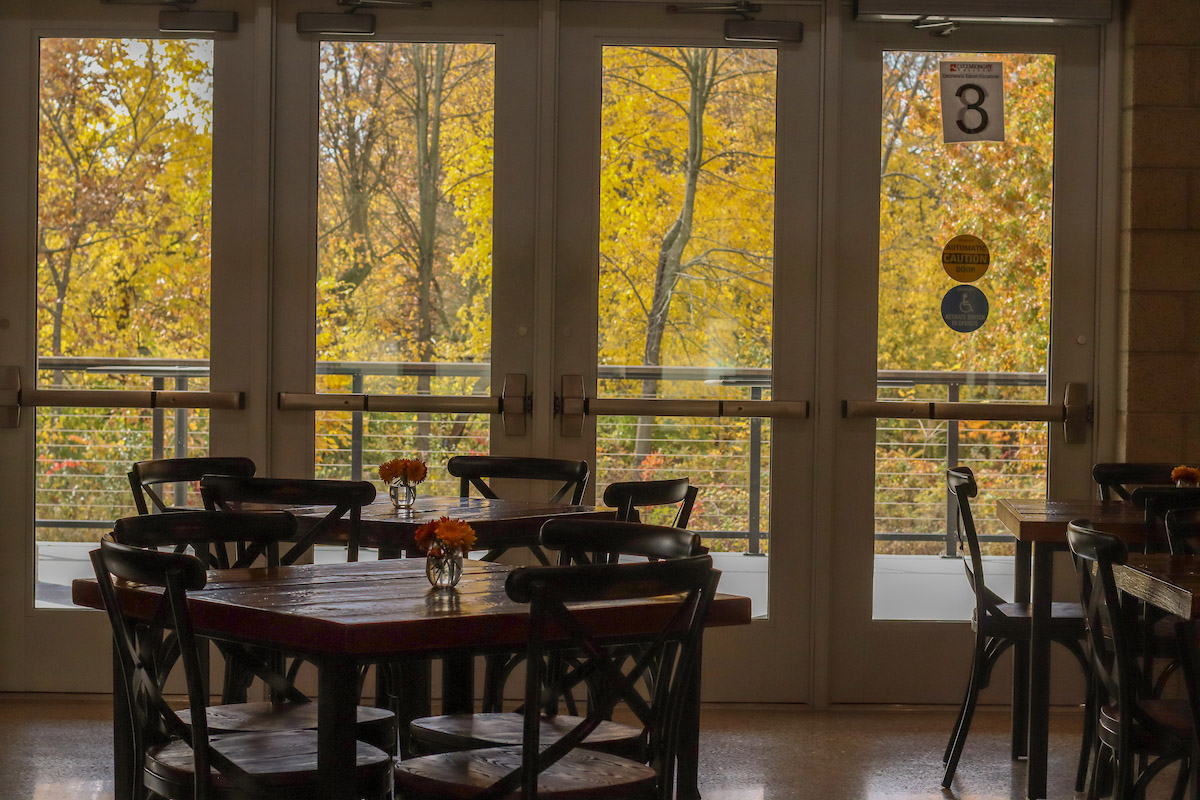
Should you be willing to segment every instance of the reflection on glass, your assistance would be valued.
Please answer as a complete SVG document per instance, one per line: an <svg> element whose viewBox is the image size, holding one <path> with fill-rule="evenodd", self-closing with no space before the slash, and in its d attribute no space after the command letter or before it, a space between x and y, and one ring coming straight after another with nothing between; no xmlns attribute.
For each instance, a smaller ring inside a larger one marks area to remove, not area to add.
<svg viewBox="0 0 1200 800"><path fill-rule="evenodd" d="M469 43L324 42L320 51L319 192L318 196L317 391L392 394L489 394L495 67L494 45ZM420 415L380 415L370 426L386 428L390 458L399 453L439 460L448 442L487 442L488 417L467 415L444 422ZM344 420L338 415L319 415L317 425L318 473L336 474L353 469L350 449L362 450L363 420ZM440 430L447 425L456 432L447 439Z"/></svg>
<svg viewBox="0 0 1200 800"><path fill-rule="evenodd" d="M884 400L1019 403L1047 403L1049 361L1055 57L1038 54L954 54L904 51L884 53L881 141L878 397ZM976 516L985 554L1011 555L1011 540L998 529L990 509L1003 496L1037 496L1045 494L1048 434L1046 424L882 419L877 422L875 465L876 616L888 618L969 617L973 601L958 568L946 574L938 613L919 607L943 577L930 560L910 560L917 555L953 554L955 545L948 515L944 474L948 465L965 464L976 471L982 492ZM938 63L944 60L1003 61L1006 141L947 144L942 141ZM961 334L942 319L942 299L957 283L942 266L943 247L963 233L980 238L991 254L985 274L969 284L982 291L990 308L985 323L975 331ZM926 594L901 588L896 576L922 581Z"/></svg>

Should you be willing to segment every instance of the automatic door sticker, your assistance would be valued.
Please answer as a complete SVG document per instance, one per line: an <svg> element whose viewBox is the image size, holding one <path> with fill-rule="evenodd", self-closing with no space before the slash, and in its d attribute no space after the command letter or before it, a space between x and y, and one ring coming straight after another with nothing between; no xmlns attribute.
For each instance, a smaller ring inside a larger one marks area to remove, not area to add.
<svg viewBox="0 0 1200 800"><path fill-rule="evenodd" d="M941 304L941 313L945 322L952 330L962 333L972 332L980 328L986 321L989 311L988 300L981 290L973 286L964 284L952 288L944 297Z"/></svg>
<svg viewBox="0 0 1200 800"><path fill-rule="evenodd" d="M990 253L985 243L976 236L965 234L953 237L946 245L942 253L942 264L946 273L954 280L967 283L976 281L986 272L990 264Z"/></svg>

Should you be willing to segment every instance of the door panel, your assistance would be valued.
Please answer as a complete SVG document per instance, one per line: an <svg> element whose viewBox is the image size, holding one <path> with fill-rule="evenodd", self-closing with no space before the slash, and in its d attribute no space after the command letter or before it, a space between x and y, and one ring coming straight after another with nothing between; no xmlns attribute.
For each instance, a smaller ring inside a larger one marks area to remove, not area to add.
<svg viewBox="0 0 1200 800"><path fill-rule="evenodd" d="M1012 543L990 518L998 496L1087 495L1092 451L1090 429L1068 441L1061 422L1010 421L1028 406L1031 420L1047 419L1070 381L1093 386L1098 134L1092 123L1100 107L1096 66L1103 36L1098 29L1043 29L966 26L954 35L954 51L934 49L927 37L899 26L858 25L847 30L841 93L858 101L843 105L841 187L851 218L878 220L877 232L846 228L839 246L847 264L838 294L864 301L857 325L839 324L838 343L847 365L840 378L843 399L951 403L962 421L888 417L885 404L874 403L876 420L849 415L840 423L837 476L844 491L835 506L835 530L874 531L874 536L835 537L832 555L848 577L832 589L831 700L837 702L957 702L961 693L961 671L969 658L970 636L964 629L973 603L957 562L947 551L945 468L958 462L975 468L981 489L976 508L993 557L995 590L1012 596ZM1006 141L942 145L936 65L943 60L1000 61L1005 67ZM956 282L942 266L942 247L959 233L979 236L991 249L991 264L982 279ZM944 297L956 299L965 285L977 288L990 306L986 322L971 333L951 330L942 318ZM1073 580L1064 562L1061 595L1072 600ZM896 658L899 653L936 654L939 658Z"/></svg>
<svg viewBox="0 0 1200 800"><path fill-rule="evenodd" d="M280 59L286 80L280 91L281 114L312 123L279 131L280 152L309 167L282 179L290 187L277 211L290 281L276 293L277 304L286 309L276 347L283 395L277 422L298 437L277 445L287 469L301 474L316 467L317 476L375 479L378 464L390 458L420 456L432 466L426 492L457 494L441 467L454 453L529 452L529 436L496 424L506 374L530 375L531 321L525 298L531 295L535 196L533 188L535 97L525 89L536 82L533 3L491 4L447 2L427 11L376 9L376 36L366 43L328 34L297 34L296 13L323 10L318 3L284 3L279 15ZM303 319L305 336L290 335ZM347 404L345 393L366 397Z"/></svg>
<svg viewBox="0 0 1200 800"><path fill-rule="evenodd" d="M563 6L560 62L555 386L568 393L574 376L580 376L591 413L578 429L565 416L556 431L556 453L595 458L597 495L611 481L688 476L700 491L692 522L716 556L726 590L754 596L756 621L750 630L714 632L708 643L706 698L742 700L808 700L810 615L803 598L809 586L811 441L805 416L812 385L813 289L816 248L816 101L821 18L810 10L772 5L769 17L804 22L805 41L751 45L724 41L721 16L665 14L654 5L572 3Z"/></svg>
<svg viewBox="0 0 1200 800"><path fill-rule="evenodd" d="M20 425L0 431L0 448L14 475L4 485L6 546L23 557L7 559L3 678L6 690L107 690L107 674L109 632L104 619L70 607L70 579L91 574L87 553L114 518L134 511L125 472L134 460L177 454L217 453L235 437L239 453L262 457L252 435L230 436L253 389L247 374L221 367L233 348L218 321L240 319L240 348L264 332L255 328L253 253L264 218L252 218L253 194L246 179L256 141L249 121L254 105L254 14L239 0L225 9L240 12L239 32L166 36L159 32L157 10L79 3L6 5L3 21L11 89L4 96L5 208L11 212L3 234L7 250L0 360L10 378L20 378ZM80 656L58 669L44 670L63 641L72 641Z"/></svg>

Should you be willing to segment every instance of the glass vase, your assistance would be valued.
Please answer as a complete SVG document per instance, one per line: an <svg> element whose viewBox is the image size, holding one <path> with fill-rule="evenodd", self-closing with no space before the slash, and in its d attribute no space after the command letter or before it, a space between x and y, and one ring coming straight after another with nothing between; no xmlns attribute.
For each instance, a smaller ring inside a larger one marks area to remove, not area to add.
<svg viewBox="0 0 1200 800"><path fill-rule="evenodd" d="M462 576L463 560L462 552L454 552L432 551L427 555L426 564L426 575L431 585L436 588L450 588L456 586Z"/></svg>
<svg viewBox="0 0 1200 800"><path fill-rule="evenodd" d="M416 494L416 486L404 483L398 480L389 483L389 497L394 507L398 510L407 510L412 508L415 502Z"/></svg>

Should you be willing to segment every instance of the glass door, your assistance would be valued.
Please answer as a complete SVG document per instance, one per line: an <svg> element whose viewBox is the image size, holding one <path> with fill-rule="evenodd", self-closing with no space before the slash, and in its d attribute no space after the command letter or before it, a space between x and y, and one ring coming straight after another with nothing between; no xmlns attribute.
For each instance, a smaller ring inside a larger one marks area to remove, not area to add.
<svg viewBox="0 0 1200 800"><path fill-rule="evenodd" d="M726 15L687 6L572 2L563 4L559 61L555 315L555 452L595 459L596 493L610 482L687 476L700 490L689 528L700 531L723 572L722 589L752 596L756 621L749 630L715 632L706 639L706 698L802 702L809 699L809 589L812 444L808 399L812 396L815 286L821 18L815 9L777 5L757 16L792 34L750 42L727 36Z"/></svg>
<svg viewBox="0 0 1200 800"><path fill-rule="evenodd" d="M4 221L0 339L0 370L6 395L0 454L10 466L0 492L6 509L4 578L6 615L0 668L5 690L108 691L112 685L106 669L111 633L104 618L71 607L70 581L92 574L87 553L118 517L135 513L126 473L132 461L168 456L232 452L262 458L262 436L254 437L244 408L262 407L263 393L243 365L252 363L254 338L260 339L261 261L255 262L254 192L246 179L256 142L250 121L254 104L253 14L247 2L223 2L211 31L196 33L184 12L78 2L5 4L3 57L9 86L3 96ZM47 671L42 653L59 653L67 640L77 656ZM231 336L231 319L239 320L237 344ZM233 363L234 346L249 358Z"/></svg>
<svg viewBox="0 0 1200 800"><path fill-rule="evenodd" d="M457 495L457 483L443 468L453 454L531 452L524 383L530 374L531 308L535 194L534 154L537 79L535 7L532 3L489 4L451 1L424 8L362 8L353 19L371 19L376 32L367 39L345 33L346 17L327 3L283 3L278 14L281 115L309 123L279 128L279 161L308 166L277 176L279 282L276 288L277 372L280 390L275 453L287 471L378 481L377 465L392 458L420 457L431 467L422 493Z"/></svg>
<svg viewBox="0 0 1200 800"><path fill-rule="evenodd" d="M842 77L842 132L841 188L848 203L844 232L839 244L843 262L838 293L861 312L838 324L838 347L848 368L839 387L844 403L836 462L835 530L855 532L834 538L832 556L842 578L832 588L830 699L835 702L956 702L961 698L974 600L959 564L946 494L945 469L959 464L973 468L981 491L973 506L987 556L989 587L1011 600L1014 590L1014 543L994 519L994 504L1001 497L1087 496L1093 449L1086 409L1094 387L1100 197L1100 29L1018 28L966 25L946 40L901 25L857 24L848 27ZM1075 590L1066 564L1062 564L1064 600Z"/></svg>

